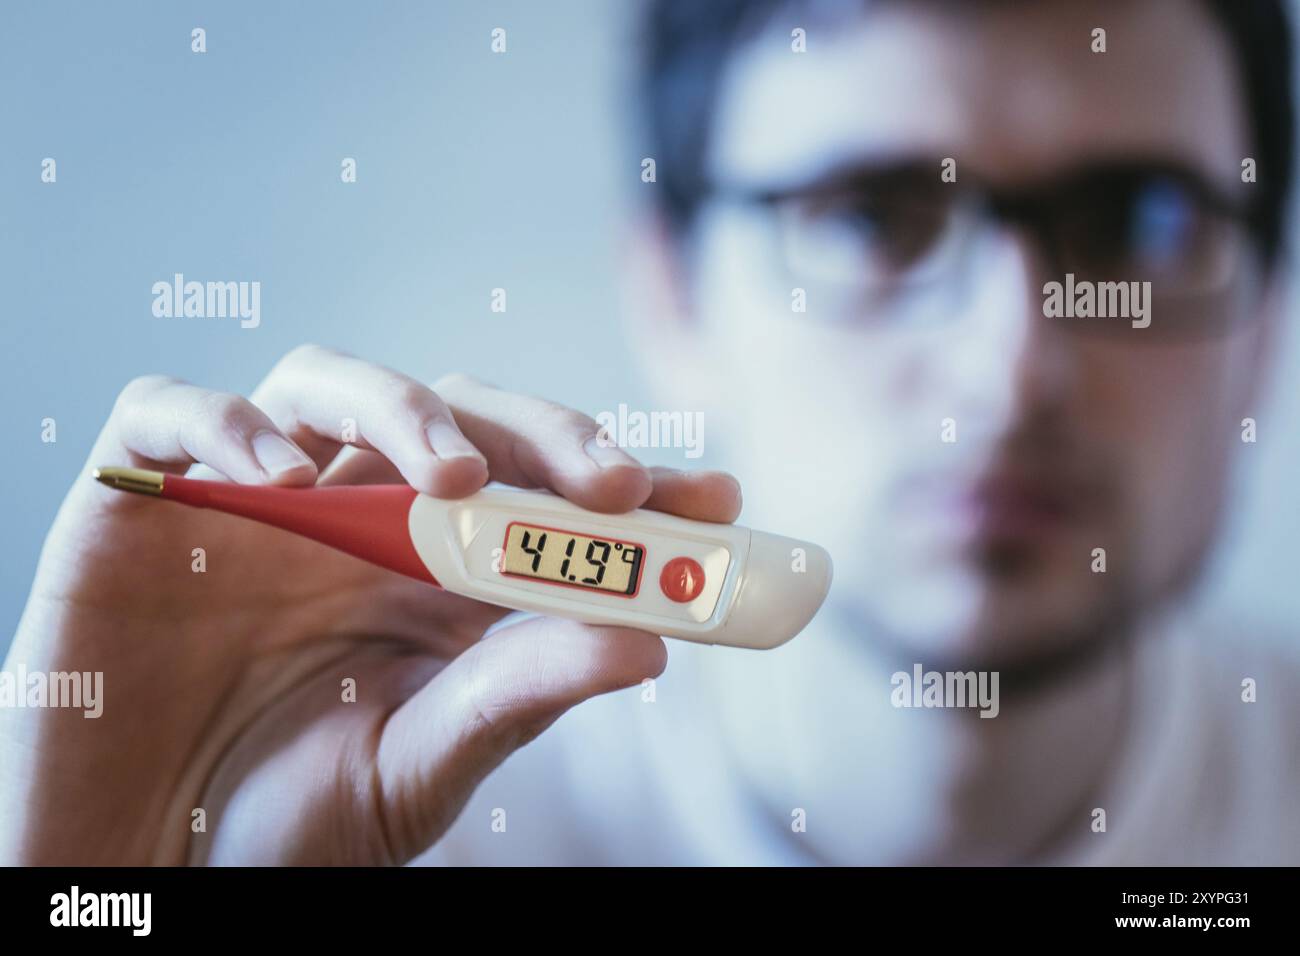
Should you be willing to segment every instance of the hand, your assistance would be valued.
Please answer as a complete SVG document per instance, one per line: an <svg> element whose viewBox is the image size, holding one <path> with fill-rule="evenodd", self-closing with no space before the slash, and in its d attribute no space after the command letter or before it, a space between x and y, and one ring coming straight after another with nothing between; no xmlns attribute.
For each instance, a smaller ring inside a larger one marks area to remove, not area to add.
<svg viewBox="0 0 1300 956"><path fill-rule="evenodd" d="M401 374L319 347L305 346L283 358L249 400L160 377L141 378L125 388L48 537L5 670L103 672L102 717L88 720L80 709L0 709L0 862L85 865L210 863L385 864L406 862L440 838L483 777L577 702L659 675L667 663L662 639L644 632L539 617L482 634L507 611L438 590L289 534L236 517L114 492L89 479L93 465L127 465L181 474L197 461L235 482L293 485L398 482L439 497L464 497L490 480L551 490L588 509L615 513L645 506L703 520L733 521L740 508L739 486L726 474L648 470L620 449L595 445L596 423L578 412L454 375L429 388ZM354 448L339 441L346 418L356 421ZM355 679L356 703L343 702L343 679ZM206 572L191 570L195 548L205 549ZM197 809L204 810L206 832L194 832Z"/></svg>

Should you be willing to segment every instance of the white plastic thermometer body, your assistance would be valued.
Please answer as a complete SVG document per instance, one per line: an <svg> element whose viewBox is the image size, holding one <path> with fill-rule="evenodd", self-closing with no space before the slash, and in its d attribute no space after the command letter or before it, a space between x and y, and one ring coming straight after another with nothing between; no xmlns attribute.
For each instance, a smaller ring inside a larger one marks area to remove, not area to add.
<svg viewBox="0 0 1300 956"><path fill-rule="evenodd" d="M699 643L766 649L787 642L804 628L823 603L831 583L832 563L827 552L816 544L730 525L696 521L647 510L611 515L587 511L551 493L489 487L469 497L452 501L416 495L409 511L409 532L416 551L441 587L488 603L596 624L626 626Z"/></svg>
<svg viewBox="0 0 1300 956"><path fill-rule="evenodd" d="M696 521L647 510L611 515L588 511L550 493L490 486L467 498L447 500L421 495L407 485L319 486L303 489L200 480L133 468L103 467L95 470L95 479L118 490L154 496L177 504L216 510L278 527L398 572L484 602L597 624L622 625L695 642L764 649L778 646L801 632L823 603L831 583L831 560L823 548L811 543L731 525Z"/></svg>

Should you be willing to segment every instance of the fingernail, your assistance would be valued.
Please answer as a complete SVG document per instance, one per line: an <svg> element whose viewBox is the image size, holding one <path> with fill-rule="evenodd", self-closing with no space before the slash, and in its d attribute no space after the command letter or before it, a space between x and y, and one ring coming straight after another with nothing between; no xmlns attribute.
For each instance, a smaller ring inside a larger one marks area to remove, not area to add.
<svg viewBox="0 0 1300 956"><path fill-rule="evenodd" d="M590 438L583 444L583 449L587 456L601 468L618 467L640 467L640 463L634 458L613 444L607 444L597 435Z"/></svg>
<svg viewBox="0 0 1300 956"><path fill-rule="evenodd" d="M254 436L251 442L251 448L259 464L268 477L275 477L286 472L312 464L311 460L294 445L274 432L264 431Z"/></svg>
<svg viewBox="0 0 1300 956"><path fill-rule="evenodd" d="M444 420L438 420L429 425L425 431L430 447L437 456L442 459L464 458L469 457L483 459L481 454L459 431L454 425Z"/></svg>

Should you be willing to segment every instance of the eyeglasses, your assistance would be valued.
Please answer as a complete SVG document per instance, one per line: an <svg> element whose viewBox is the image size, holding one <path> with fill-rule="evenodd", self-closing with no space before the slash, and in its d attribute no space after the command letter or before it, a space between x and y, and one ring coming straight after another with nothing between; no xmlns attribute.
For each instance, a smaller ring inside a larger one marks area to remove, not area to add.
<svg viewBox="0 0 1300 956"><path fill-rule="evenodd" d="M1235 279L1251 239L1252 204L1241 198L1220 191L1193 172L1169 165L1128 163L1087 166L1055 181L1022 190L998 190L970 181L943 183L938 162L840 177L808 187L776 190L714 190L717 198L756 206L767 213L776 260L792 287L804 287L810 299L833 314L876 311L918 290L949 285L970 271L972 257L992 224L1013 224L1029 231L1058 279L1071 272L1078 282L1150 281L1152 300L1191 302L1221 292Z"/></svg>

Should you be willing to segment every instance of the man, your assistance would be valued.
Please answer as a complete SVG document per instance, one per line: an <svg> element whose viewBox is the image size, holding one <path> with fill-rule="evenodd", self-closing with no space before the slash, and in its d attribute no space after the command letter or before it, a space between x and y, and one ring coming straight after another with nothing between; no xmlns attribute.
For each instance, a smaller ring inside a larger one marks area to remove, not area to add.
<svg viewBox="0 0 1300 956"><path fill-rule="evenodd" d="M1295 863L1300 855L1297 663L1245 622L1194 622L1194 586L1219 528L1230 479L1282 319L1280 247L1292 152L1288 46L1280 4L1141 0L1086 5L1012 2L662 3L651 9L645 92L660 182L635 263L643 311L632 335L666 407L701 407L749 489L746 523L819 541L836 557L836 583L824 612L790 645L765 655L675 644L667 672L663 642L647 634L512 615L416 585L268 529L130 499L79 481L52 530L10 660L41 669L103 670L120 701L99 720L0 713L3 756L7 861L840 863ZM641 505L708 520L734 520L740 491L727 475L646 471L620 449L603 447L589 417L453 375L429 389L358 359L311 347L289 355L248 401L153 377L127 387L89 461L183 470L196 460L239 482L404 481L453 498L492 480L547 487L587 507L614 512ZM998 674L998 700L985 709L909 707L899 678L914 668ZM1121 316L1048 306L1049 287L1138 282ZM195 576L173 556L198 544L241 562L239 571ZM337 422L356 418L361 451L338 456ZM341 706L337 688L349 676L367 692Z"/></svg>

